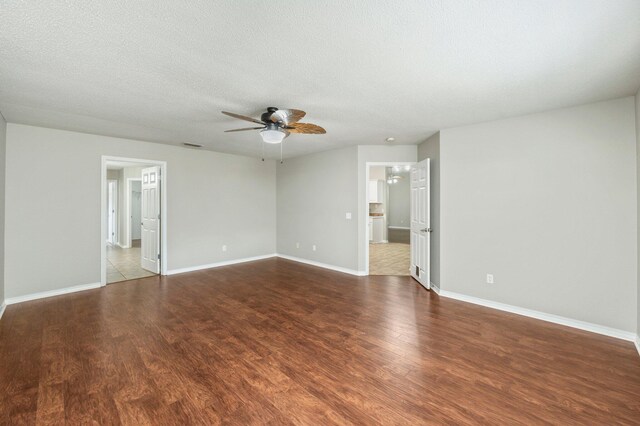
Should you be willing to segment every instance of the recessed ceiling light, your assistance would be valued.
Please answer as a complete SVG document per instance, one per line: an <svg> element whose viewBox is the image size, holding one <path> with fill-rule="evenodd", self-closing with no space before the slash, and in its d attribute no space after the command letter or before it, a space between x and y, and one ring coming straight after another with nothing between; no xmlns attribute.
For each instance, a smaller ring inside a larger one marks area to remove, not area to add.
<svg viewBox="0 0 640 426"><path fill-rule="evenodd" d="M389 137L384 140L389 143L396 141L395 140L395 138L393 137Z"/></svg>

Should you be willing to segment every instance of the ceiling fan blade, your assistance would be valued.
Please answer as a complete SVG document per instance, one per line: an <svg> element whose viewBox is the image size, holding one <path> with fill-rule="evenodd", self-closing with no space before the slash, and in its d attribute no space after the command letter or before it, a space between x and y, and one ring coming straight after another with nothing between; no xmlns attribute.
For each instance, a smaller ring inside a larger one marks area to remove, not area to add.
<svg viewBox="0 0 640 426"><path fill-rule="evenodd" d="M306 115L305 111L294 109L283 109L275 111L271 116L270 120L276 123L280 122L286 125L292 124L299 121L301 119Z"/></svg>
<svg viewBox="0 0 640 426"><path fill-rule="evenodd" d="M265 123L259 120L249 117L234 113L223 111L222 112L222 113L231 117L260 124L265 124Z"/></svg>
<svg viewBox="0 0 640 426"><path fill-rule="evenodd" d="M264 127L257 127L243 128L237 129L227 130L224 132L232 132L245 131L252 130L263 129L266 127L262 126Z"/></svg>
<svg viewBox="0 0 640 426"><path fill-rule="evenodd" d="M309 123L296 123L286 127L287 130L292 133L307 134L325 134L327 130L317 125Z"/></svg>

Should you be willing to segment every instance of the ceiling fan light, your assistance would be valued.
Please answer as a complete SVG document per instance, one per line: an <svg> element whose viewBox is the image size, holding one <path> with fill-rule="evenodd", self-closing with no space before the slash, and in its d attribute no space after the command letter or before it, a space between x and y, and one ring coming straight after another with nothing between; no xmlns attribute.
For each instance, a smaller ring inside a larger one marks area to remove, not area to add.
<svg viewBox="0 0 640 426"><path fill-rule="evenodd" d="M260 132L262 139L265 143L274 144L278 144L282 142L286 135L286 133L280 130L272 129L265 129Z"/></svg>

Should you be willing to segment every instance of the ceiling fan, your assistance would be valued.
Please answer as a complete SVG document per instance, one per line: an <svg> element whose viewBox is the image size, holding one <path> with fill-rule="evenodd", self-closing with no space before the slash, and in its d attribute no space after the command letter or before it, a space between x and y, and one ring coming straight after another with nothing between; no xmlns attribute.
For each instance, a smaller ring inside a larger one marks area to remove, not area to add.
<svg viewBox="0 0 640 426"><path fill-rule="evenodd" d="M279 109L275 107L268 107L266 112L262 114L260 119L257 119L234 113L222 111L223 114L235 118L255 123L261 125L258 127L253 127L228 130L224 132L233 132L253 130L260 130L260 135L264 143L276 144L281 143L290 133L307 134L326 134L325 129L315 124L298 122L307 114L304 111L295 109Z"/></svg>

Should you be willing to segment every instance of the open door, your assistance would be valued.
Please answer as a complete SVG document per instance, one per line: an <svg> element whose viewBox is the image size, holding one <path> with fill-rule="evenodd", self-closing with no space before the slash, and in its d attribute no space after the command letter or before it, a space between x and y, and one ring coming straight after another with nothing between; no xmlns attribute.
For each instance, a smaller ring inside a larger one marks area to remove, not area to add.
<svg viewBox="0 0 640 426"><path fill-rule="evenodd" d="M411 276L417 280L421 285L430 290L430 235L431 231L430 224L430 159L426 159L413 166L411 170L411 195L410 199L411 205L411 234L410 238L411 252L411 265L410 269Z"/></svg>
<svg viewBox="0 0 640 426"><path fill-rule="evenodd" d="M142 183L141 188L142 192L141 203L141 264L142 268L157 274L160 272L160 198L160 167L150 167L142 170ZM133 227L138 224L132 224Z"/></svg>

